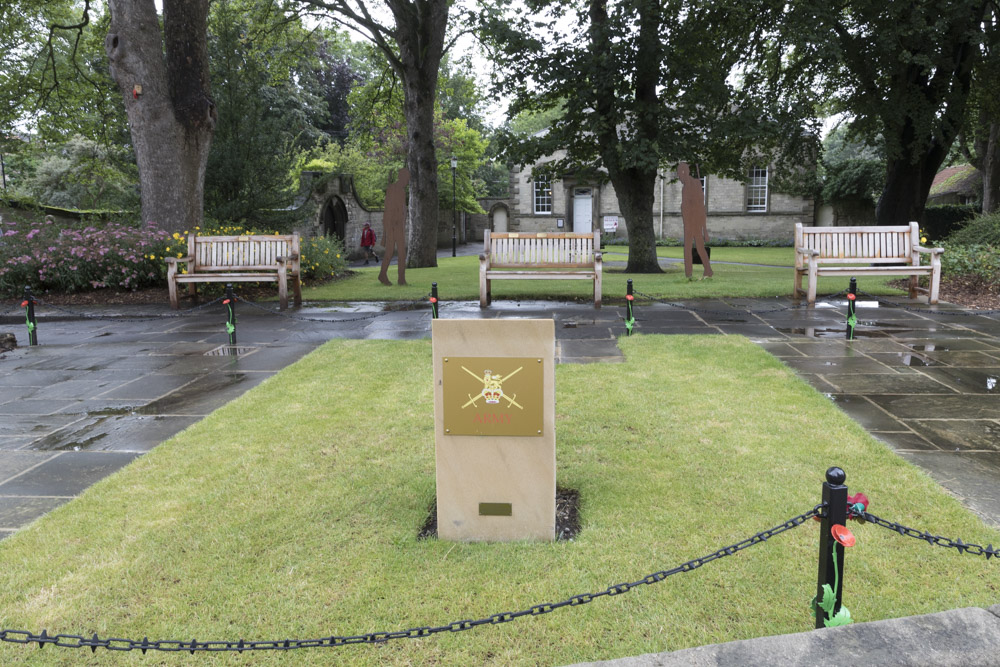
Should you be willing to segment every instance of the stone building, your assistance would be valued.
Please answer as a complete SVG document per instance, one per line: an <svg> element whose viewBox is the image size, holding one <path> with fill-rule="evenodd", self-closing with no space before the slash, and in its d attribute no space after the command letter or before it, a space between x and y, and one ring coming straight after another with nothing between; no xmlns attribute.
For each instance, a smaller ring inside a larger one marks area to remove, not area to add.
<svg viewBox="0 0 1000 667"><path fill-rule="evenodd" d="M533 178L530 166L512 171L510 194L506 200L481 203L489 215L473 219L472 238L481 239L483 230L519 232L586 232L597 230L606 235L627 239L626 227L612 183L579 180L569 175L559 179ZM758 239L792 241L795 223L816 224L813 199L781 193L772 188L770 169L765 165L752 169L743 182L708 174L702 175L710 234L713 239L742 240ZM674 171L662 171L656 182L653 215L654 230L658 238L684 238L680 212L681 186Z"/></svg>

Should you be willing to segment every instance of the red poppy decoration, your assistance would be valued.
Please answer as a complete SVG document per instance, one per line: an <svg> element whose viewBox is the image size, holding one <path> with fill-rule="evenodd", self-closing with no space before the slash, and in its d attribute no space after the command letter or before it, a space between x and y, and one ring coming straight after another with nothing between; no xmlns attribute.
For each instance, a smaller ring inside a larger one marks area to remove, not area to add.
<svg viewBox="0 0 1000 667"><path fill-rule="evenodd" d="M222 301L224 305L228 305L230 302L229 298Z"/></svg>
<svg viewBox="0 0 1000 667"><path fill-rule="evenodd" d="M847 298L851 301L857 300L856 299L856 295L852 293L848 293Z"/></svg>
<svg viewBox="0 0 1000 667"><path fill-rule="evenodd" d="M831 534L836 541L841 545L845 547L850 547L855 545L856 539L849 529L845 526L837 524L831 526Z"/></svg>
<svg viewBox="0 0 1000 667"><path fill-rule="evenodd" d="M26 307L29 305L29 301L26 300L22 302L21 307Z"/></svg>
<svg viewBox="0 0 1000 667"><path fill-rule="evenodd" d="M437 303L438 301L438 299L434 297L430 297L430 303Z"/></svg>
<svg viewBox="0 0 1000 667"><path fill-rule="evenodd" d="M634 295L627 295L626 298L629 301L633 301L634 299Z"/></svg>

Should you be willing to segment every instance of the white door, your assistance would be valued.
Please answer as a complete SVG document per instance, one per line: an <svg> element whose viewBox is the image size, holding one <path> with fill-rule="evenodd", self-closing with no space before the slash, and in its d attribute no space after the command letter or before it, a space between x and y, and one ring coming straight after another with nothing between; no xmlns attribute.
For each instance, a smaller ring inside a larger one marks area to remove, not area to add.
<svg viewBox="0 0 1000 667"><path fill-rule="evenodd" d="M505 233L508 231L507 212L505 208L500 207L494 211L493 220L493 231L497 233Z"/></svg>
<svg viewBox="0 0 1000 667"><path fill-rule="evenodd" d="M592 219L593 206L592 201L593 194L591 188L575 188L573 195L573 233L589 233L593 232Z"/></svg>

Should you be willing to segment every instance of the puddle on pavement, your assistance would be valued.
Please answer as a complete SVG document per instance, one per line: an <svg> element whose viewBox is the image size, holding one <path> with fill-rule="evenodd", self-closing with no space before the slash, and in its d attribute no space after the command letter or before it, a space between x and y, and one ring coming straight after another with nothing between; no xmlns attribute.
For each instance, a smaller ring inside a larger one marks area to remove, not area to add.
<svg viewBox="0 0 1000 667"><path fill-rule="evenodd" d="M846 339L847 332L845 328L818 328L810 327L784 328L776 327L775 330L783 334L800 335L817 338L837 338ZM878 338L887 336L886 332L878 331L867 331L855 329L855 338Z"/></svg>
<svg viewBox="0 0 1000 667"><path fill-rule="evenodd" d="M222 345L206 352L201 356L230 356L241 357L251 354L259 349L258 347Z"/></svg>
<svg viewBox="0 0 1000 667"><path fill-rule="evenodd" d="M933 344L923 344L919 345L910 345L911 349L918 351L932 352L946 352L951 350L946 346L939 345Z"/></svg>

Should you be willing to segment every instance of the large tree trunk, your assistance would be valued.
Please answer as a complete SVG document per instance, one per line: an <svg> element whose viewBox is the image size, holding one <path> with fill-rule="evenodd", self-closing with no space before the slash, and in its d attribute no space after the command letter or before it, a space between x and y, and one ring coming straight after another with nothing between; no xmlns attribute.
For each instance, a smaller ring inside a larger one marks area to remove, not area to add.
<svg viewBox="0 0 1000 667"><path fill-rule="evenodd" d="M105 45L111 65L111 74L123 94L139 171L143 219L169 231L184 231L200 224L203 216L204 177L216 115L215 106L210 97L207 40L208 0L165 0L162 34L153 0L110 0L111 22Z"/></svg>
<svg viewBox="0 0 1000 667"><path fill-rule="evenodd" d="M982 173L983 183L982 213L991 213L1000 209L1000 122L984 123L985 135L977 144L976 150L980 163L978 167Z"/></svg>
<svg viewBox="0 0 1000 667"><path fill-rule="evenodd" d="M924 210L933 180L944 158L934 159L924 156L914 164L904 158L888 160L886 184L876 207L876 221L878 225L904 225L912 221L922 222Z"/></svg>
<svg viewBox="0 0 1000 667"><path fill-rule="evenodd" d="M425 61L424 67L411 67L404 79L404 113L406 118L409 147L407 162L412 178L409 196L409 215L410 221L407 266L412 268L437 267L437 256L439 213L437 158L434 143L434 105L439 59L437 64L431 65Z"/></svg>
<svg viewBox="0 0 1000 667"><path fill-rule="evenodd" d="M625 219L629 242L629 252L626 273L655 273L662 272L658 262L656 251L656 239L653 221L653 212L656 172L647 173L636 169L623 173L612 173L611 179L616 191L618 202Z"/></svg>
<svg viewBox="0 0 1000 667"><path fill-rule="evenodd" d="M624 216L629 240L628 273L662 273L656 254L656 240L653 222L654 189L658 166L655 158L651 160L639 148L645 145L654 156L662 104L657 92L658 78L662 49L659 32L660 16L658 3L646 3L641 10L637 52L633 64L634 97L626 102L626 110L620 114L617 108L617 72L613 52L614 42L607 9L607 0L590 0L589 13L591 24L589 34L594 74L591 82L597 119L594 133L603 163L615 188L619 206ZM632 151L623 151L621 135L631 131ZM618 127L629 123L631 128Z"/></svg>
<svg viewBox="0 0 1000 667"><path fill-rule="evenodd" d="M404 113L406 118L409 148L407 161L412 177L409 199L410 224L407 265L412 268L437 267L437 245L439 218L437 159L434 143L434 112L439 66L444 53L444 40L448 17L449 2L445 0L432 0L428 2L404 2L397 0L390 4L396 20L395 37L400 50L399 59L402 69L399 73L404 83Z"/></svg>

